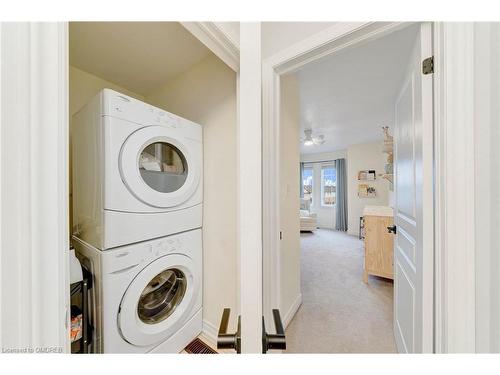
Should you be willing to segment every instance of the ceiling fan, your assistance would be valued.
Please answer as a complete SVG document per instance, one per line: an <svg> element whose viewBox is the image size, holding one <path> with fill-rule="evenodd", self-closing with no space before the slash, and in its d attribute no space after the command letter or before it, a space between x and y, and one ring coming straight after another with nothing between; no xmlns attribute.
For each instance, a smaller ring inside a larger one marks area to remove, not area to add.
<svg viewBox="0 0 500 375"><path fill-rule="evenodd" d="M301 143L305 146L318 145L325 143L324 135L322 135L312 136L312 129L305 129L304 131L305 137L300 139Z"/></svg>

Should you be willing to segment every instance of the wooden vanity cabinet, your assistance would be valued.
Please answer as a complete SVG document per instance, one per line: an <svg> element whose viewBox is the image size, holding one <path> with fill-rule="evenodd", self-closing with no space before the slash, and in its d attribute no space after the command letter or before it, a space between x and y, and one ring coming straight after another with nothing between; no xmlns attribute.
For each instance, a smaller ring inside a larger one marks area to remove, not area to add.
<svg viewBox="0 0 500 375"><path fill-rule="evenodd" d="M394 279L393 272L393 247L394 235L388 232L387 228L393 225L393 216L386 216L364 215L365 238L364 240L365 248L363 282L368 283L368 275L374 275L385 278Z"/></svg>

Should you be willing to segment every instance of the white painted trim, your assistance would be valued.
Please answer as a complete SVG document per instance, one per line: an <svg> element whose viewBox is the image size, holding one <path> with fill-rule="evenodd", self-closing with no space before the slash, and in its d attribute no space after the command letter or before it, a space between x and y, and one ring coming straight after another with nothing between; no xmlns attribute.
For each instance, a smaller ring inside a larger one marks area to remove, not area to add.
<svg viewBox="0 0 500 375"><path fill-rule="evenodd" d="M272 67L277 73L281 74L290 73L299 69L309 63L317 60L343 49L361 42L367 42L387 34L404 27L409 24L398 22L340 22L299 42L271 56L264 60L263 64Z"/></svg>
<svg viewBox="0 0 500 375"><path fill-rule="evenodd" d="M9 185L2 186L2 217L10 220L2 220L1 256L2 260L1 301L3 318L1 322L2 344L4 348L40 348L57 347L69 353L69 278L68 249L69 245L68 182L68 107L67 99L68 67L67 23L3 23L1 44L2 94L1 132L2 144L2 182L8 177Z"/></svg>
<svg viewBox="0 0 500 375"><path fill-rule="evenodd" d="M240 90L239 104L240 102L237 138L238 178L237 176L238 194L238 249L240 253L240 289L241 335L242 353L262 353L262 209L262 153L261 112L262 104L261 91L261 23L245 22L240 25L241 61L239 86Z"/></svg>
<svg viewBox="0 0 500 375"><path fill-rule="evenodd" d="M218 27L216 23L212 22L179 22L199 40L234 71L239 71L240 57L239 44L231 38L231 37Z"/></svg>
<svg viewBox="0 0 500 375"><path fill-rule="evenodd" d="M302 303L302 295L303 294L299 293L287 312L286 313L283 318L283 323L285 328L287 328L295 316Z"/></svg>
<svg viewBox="0 0 500 375"><path fill-rule="evenodd" d="M262 219L263 231L263 310L265 321L272 321L272 309L276 308L282 311L280 291L281 291L280 244L280 199L279 195L280 177L279 157L280 153L279 128L280 119L278 110L280 101L280 80L272 65L264 63L262 72L263 84L262 92L263 98L263 114L262 118L263 146L262 151L263 167L263 215Z"/></svg>
<svg viewBox="0 0 500 375"><path fill-rule="evenodd" d="M2 53L3 49L2 44L2 30L4 24L0 23L0 332L2 331L2 326L3 318L2 313L3 309L1 308L3 299L2 298L3 293L2 292L3 289L1 285L3 279L2 264L2 246L3 242L2 233L3 225L2 221L3 217L3 195L2 191L3 175L3 163L1 162L1 158L3 154L2 139L3 141L2 132L2 120L3 116L2 109L2 93L3 89L2 72L3 59L2 58L3 54ZM3 335L0 333L0 348L4 347L3 346Z"/></svg>
<svg viewBox="0 0 500 375"><path fill-rule="evenodd" d="M435 115L436 221L437 225L435 239L436 256L435 321L436 327L435 350L442 353L457 352L475 352L475 224L474 179L475 175L474 150L474 23L436 23L435 28ZM463 181L472 181L465 185Z"/></svg>
<svg viewBox="0 0 500 375"><path fill-rule="evenodd" d="M422 92L428 94L430 98L422 98L422 150L421 170L422 176L421 186L422 190L422 251L422 271L421 290L422 296L421 347L417 348L417 352L428 353L434 353L434 267L435 252L434 239L435 226L434 215L435 211L434 184L435 177L434 172L434 124L433 85L435 79L434 75L421 75ZM421 48L422 58L433 56L433 42L432 23L425 22L421 24Z"/></svg>
<svg viewBox="0 0 500 375"><path fill-rule="evenodd" d="M208 344L214 347L218 347L217 346L218 328L216 327L210 322L206 320L203 320L201 336L206 340L208 341Z"/></svg>

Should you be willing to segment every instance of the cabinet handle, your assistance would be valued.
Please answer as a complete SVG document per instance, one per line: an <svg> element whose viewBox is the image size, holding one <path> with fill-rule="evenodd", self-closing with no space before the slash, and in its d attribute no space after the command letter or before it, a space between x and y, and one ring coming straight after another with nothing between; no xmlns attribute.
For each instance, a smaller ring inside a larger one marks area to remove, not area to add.
<svg viewBox="0 0 500 375"><path fill-rule="evenodd" d="M388 226L387 229L388 229L388 233L392 233L395 234L397 233L397 229L396 225L391 225L393 226Z"/></svg>

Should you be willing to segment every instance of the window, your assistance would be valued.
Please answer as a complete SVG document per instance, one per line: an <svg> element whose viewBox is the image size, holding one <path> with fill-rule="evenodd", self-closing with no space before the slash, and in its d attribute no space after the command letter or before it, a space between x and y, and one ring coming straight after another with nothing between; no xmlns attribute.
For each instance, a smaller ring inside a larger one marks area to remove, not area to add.
<svg viewBox="0 0 500 375"><path fill-rule="evenodd" d="M149 145L142 150L139 159L139 168L140 174L146 184L153 189L162 193L171 193L181 188L187 178L187 163L185 158L181 151L171 144L163 142L156 142Z"/></svg>
<svg viewBox="0 0 500 375"><path fill-rule="evenodd" d="M336 169L331 165L327 166L323 166L321 170L321 199L322 205L331 206L335 204L336 200Z"/></svg>
<svg viewBox="0 0 500 375"><path fill-rule="evenodd" d="M303 198L305 199L309 199L312 205L313 189L313 168L311 167L304 167L302 172Z"/></svg>

